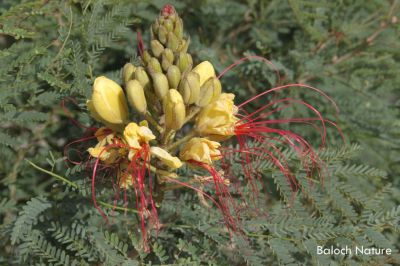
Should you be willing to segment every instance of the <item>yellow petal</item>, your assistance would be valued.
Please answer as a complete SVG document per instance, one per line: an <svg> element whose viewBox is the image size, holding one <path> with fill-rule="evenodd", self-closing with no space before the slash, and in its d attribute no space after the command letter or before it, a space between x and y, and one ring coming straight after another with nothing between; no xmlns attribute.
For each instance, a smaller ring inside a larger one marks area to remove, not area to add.
<svg viewBox="0 0 400 266"><path fill-rule="evenodd" d="M200 86L202 86L209 78L214 77L215 77L215 71L213 65L208 61L203 61L203 62L196 66L192 71L196 73L200 76Z"/></svg>
<svg viewBox="0 0 400 266"><path fill-rule="evenodd" d="M159 147L151 147L150 150L151 154L161 160L164 164L173 169L176 169L181 167L182 165L182 163L178 157L175 157L171 155L165 150Z"/></svg>
<svg viewBox="0 0 400 266"><path fill-rule="evenodd" d="M180 159L187 161L193 160L199 162L211 165L213 161L221 159L221 153L219 149L220 143L203 138L193 138L183 146L180 153Z"/></svg>
<svg viewBox="0 0 400 266"><path fill-rule="evenodd" d="M128 108L125 96L123 91L121 87L115 82L103 76L96 78L94 83L93 90L92 101L95 111L100 118L109 123L114 124L122 124L127 120L128 116Z"/></svg>
<svg viewBox="0 0 400 266"><path fill-rule="evenodd" d="M223 136L230 136L234 135L235 124L239 119L235 116L238 110L233 101L234 97L234 94L221 93L219 99L205 106L199 114L196 121L196 129L198 133L202 136L218 135Z"/></svg>

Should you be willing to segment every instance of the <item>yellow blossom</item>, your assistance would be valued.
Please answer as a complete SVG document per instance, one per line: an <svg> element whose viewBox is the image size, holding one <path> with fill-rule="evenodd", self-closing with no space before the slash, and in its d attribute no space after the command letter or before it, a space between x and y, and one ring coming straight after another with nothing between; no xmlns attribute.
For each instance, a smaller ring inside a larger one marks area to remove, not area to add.
<svg viewBox="0 0 400 266"><path fill-rule="evenodd" d="M175 157L170 154L165 150L159 147L151 147L150 149L150 153L154 156L155 156L159 159L166 165L171 168L174 169L180 168L182 165L182 163L178 157Z"/></svg>
<svg viewBox="0 0 400 266"><path fill-rule="evenodd" d="M111 124L121 124L125 123L128 117L128 108L125 96L123 91L121 87L115 82L103 76L96 78L94 83L93 90L92 100L88 104L89 109L93 109L90 111L95 119L104 121Z"/></svg>
<svg viewBox="0 0 400 266"><path fill-rule="evenodd" d="M120 177L119 182L119 187L122 188L127 189L133 185L132 179L132 175L127 173L123 173Z"/></svg>
<svg viewBox="0 0 400 266"><path fill-rule="evenodd" d="M221 154L219 148L221 144L217 142L209 140L205 138L193 138L185 144L181 150L180 155L180 159L187 161L192 160L203 163L211 165L213 160L218 160L221 158Z"/></svg>
<svg viewBox="0 0 400 266"><path fill-rule="evenodd" d="M119 149L111 148L107 148L108 145L113 144L113 140L115 137L114 133L110 132L107 132L108 128L103 127L99 129L98 129L95 134L96 137L99 142L97 143L95 147L92 147L88 149L89 154L93 157L98 158L106 163L113 163L117 159L120 154L118 150Z"/></svg>
<svg viewBox="0 0 400 266"><path fill-rule="evenodd" d="M235 95L230 93L222 93L219 98L202 109L197 118L196 123L196 129L198 133L202 136L209 136L218 138L231 136L234 135L234 130L235 124L239 119L235 116L238 110L233 101Z"/></svg>
<svg viewBox="0 0 400 266"><path fill-rule="evenodd" d="M141 147L143 144L147 143L151 140L155 139L155 136L149 128L145 126L140 126L134 122L130 122L126 127L123 133L124 139L129 146L130 148L128 159L131 160L136 153Z"/></svg>

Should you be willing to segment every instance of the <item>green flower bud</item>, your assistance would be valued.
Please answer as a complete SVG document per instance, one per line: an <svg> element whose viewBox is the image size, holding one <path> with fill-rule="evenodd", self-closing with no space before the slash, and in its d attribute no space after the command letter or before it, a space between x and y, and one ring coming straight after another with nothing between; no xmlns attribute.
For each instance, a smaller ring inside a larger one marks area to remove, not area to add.
<svg viewBox="0 0 400 266"><path fill-rule="evenodd" d="M193 61L191 55L187 53L181 52L179 55L177 62L177 66L178 66L182 73L188 72L192 69L193 63Z"/></svg>
<svg viewBox="0 0 400 266"><path fill-rule="evenodd" d="M163 44L166 44L167 40L168 33L165 27L164 26L160 26L158 30L158 37L159 41Z"/></svg>
<svg viewBox="0 0 400 266"><path fill-rule="evenodd" d="M177 18L175 24L175 26L173 32L176 36L178 39L182 39L183 35L183 23L181 18Z"/></svg>
<svg viewBox="0 0 400 266"><path fill-rule="evenodd" d="M154 90L156 94L159 99L163 99L164 97L167 93L169 89L169 85L167 77L163 74L158 72L152 74L153 84Z"/></svg>
<svg viewBox="0 0 400 266"><path fill-rule="evenodd" d="M129 63L126 63L123 68L122 74L123 80L123 85L124 83L125 87L129 80L130 80L134 78L134 73L136 69L136 68L133 64Z"/></svg>
<svg viewBox="0 0 400 266"><path fill-rule="evenodd" d="M172 13L167 16L174 24L175 22L176 21L178 17L176 11Z"/></svg>
<svg viewBox="0 0 400 266"><path fill-rule="evenodd" d="M160 56L162 53L164 49L164 46L157 40L152 40L151 43L151 48L152 52L155 57L160 57Z"/></svg>
<svg viewBox="0 0 400 266"><path fill-rule="evenodd" d="M195 103L198 100L200 92L200 78L198 74L194 72L189 72L182 80L179 86L179 91L181 94L185 103L187 105Z"/></svg>
<svg viewBox="0 0 400 266"><path fill-rule="evenodd" d="M138 112L143 114L146 113L147 109L147 105L143 87L142 86L138 80L130 80L127 84L126 89L128 101L132 107L136 109Z"/></svg>
<svg viewBox="0 0 400 266"><path fill-rule="evenodd" d="M161 61L162 69L166 72L168 69L172 64L172 63L164 58L162 58L162 63Z"/></svg>
<svg viewBox="0 0 400 266"><path fill-rule="evenodd" d="M158 32L160 25L159 21L157 18L154 23L153 23L151 28L153 33L156 34Z"/></svg>
<svg viewBox="0 0 400 266"><path fill-rule="evenodd" d="M165 56L166 60L167 60L171 63L173 63L174 59L174 55L172 50L168 48L166 48L163 52L163 59Z"/></svg>
<svg viewBox="0 0 400 266"><path fill-rule="evenodd" d="M158 59L154 57L152 57L148 66L151 72L158 72L162 73L162 69L160 63Z"/></svg>
<svg viewBox="0 0 400 266"><path fill-rule="evenodd" d="M145 90L148 90L150 86L150 81L149 77L147 73L144 69L143 67L137 67L135 71L135 72L134 76L137 81L138 79L138 81Z"/></svg>
<svg viewBox="0 0 400 266"><path fill-rule="evenodd" d="M174 65L171 65L168 69L167 73L167 77L169 82L170 88L178 88L179 83L181 78L181 73L178 67Z"/></svg>
<svg viewBox="0 0 400 266"><path fill-rule="evenodd" d="M176 50L177 52L177 49L180 43L178 38L173 34L175 33L169 32L168 34L167 47L171 49L171 50L175 52Z"/></svg>
<svg viewBox="0 0 400 266"><path fill-rule="evenodd" d="M145 65L149 64L150 60L151 60L151 56L146 49L143 53L142 60L143 61Z"/></svg>
<svg viewBox="0 0 400 266"><path fill-rule="evenodd" d="M172 32L174 28L173 24L174 24L172 20L170 19L166 19L163 24L163 25L166 29L168 32Z"/></svg>
<svg viewBox="0 0 400 266"><path fill-rule="evenodd" d="M178 48L179 53L180 52L182 52L186 53L188 49L189 43L190 45L190 40L188 39L189 40L182 39L180 44Z"/></svg>
<svg viewBox="0 0 400 266"><path fill-rule="evenodd" d="M170 89L166 95L163 102L163 106L165 117L165 124L166 128L176 130L180 129L184 123L186 115L185 106L182 97L178 91L174 89Z"/></svg>
<svg viewBox="0 0 400 266"><path fill-rule="evenodd" d="M167 48L163 50L162 57L162 62L161 60L162 69L165 71L169 70L168 69L172 64L174 59L174 55L171 49Z"/></svg>
<svg viewBox="0 0 400 266"><path fill-rule="evenodd" d="M221 93L221 91L222 87L220 81L215 77L211 77L202 85L200 89L200 93L199 97L196 102L196 106L203 107L216 100L217 100Z"/></svg>

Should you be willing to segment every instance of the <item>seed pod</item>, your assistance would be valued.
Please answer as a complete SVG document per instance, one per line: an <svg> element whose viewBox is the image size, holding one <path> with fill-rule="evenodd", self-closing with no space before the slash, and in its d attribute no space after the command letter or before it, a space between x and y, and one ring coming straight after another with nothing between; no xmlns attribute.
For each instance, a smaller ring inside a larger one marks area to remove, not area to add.
<svg viewBox="0 0 400 266"><path fill-rule="evenodd" d="M127 84L126 89L128 101L132 107L136 109L138 112L143 114L146 113L147 109L147 104L143 88L139 81L135 80L130 80Z"/></svg>
<svg viewBox="0 0 400 266"><path fill-rule="evenodd" d="M177 18L175 22L175 26L173 31L176 36L178 39L182 39L183 35L183 23L181 18Z"/></svg>
<svg viewBox="0 0 400 266"><path fill-rule="evenodd" d="M160 63L158 59L154 57L152 57L148 66L148 67L151 73L152 72L157 72L162 73L162 69Z"/></svg>
<svg viewBox="0 0 400 266"><path fill-rule="evenodd" d="M176 130L180 129L184 123L185 118L186 114L185 107L182 97L178 91L174 89L170 89L166 95L163 102L163 106L165 117L165 125L167 129L171 129Z"/></svg>
<svg viewBox="0 0 400 266"><path fill-rule="evenodd" d="M218 99L218 98L221 93L221 85L219 80L215 77L210 77L200 88L200 93L199 97L196 102L196 106L203 107L214 101Z"/></svg>
<svg viewBox="0 0 400 266"><path fill-rule="evenodd" d="M156 94L159 99L163 99L164 97L167 93L169 89L169 85L167 77L163 73L155 72L157 73L153 73L152 75L154 90Z"/></svg>
<svg viewBox="0 0 400 266"><path fill-rule="evenodd" d="M136 68L133 64L129 63L126 63L123 68L122 74L123 78L123 82L125 87L129 80L130 80L134 78L134 73L136 69Z"/></svg>
<svg viewBox="0 0 400 266"><path fill-rule="evenodd" d="M115 124L120 124L125 123L128 117L128 108L123 90L116 82L103 76L96 78L94 83L93 88L92 100L93 108L98 117L108 123Z"/></svg>
<svg viewBox="0 0 400 266"><path fill-rule="evenodd" d="M180 83L179 87L179 91L181 94L185 103L187 105L195 103L198 100L200 91L200 79L198 74L194 72L189 72L182 80Z"/></svg>
<svg viewBox="0 0 400 266"><path fill-rule="evenodd" d="M169 32L168 35L167 45L166 46L171 49L171 50L175 52L176 50L177 52L177 49L180 43L178 38L175 36L173 32Z"/></svg>
<svg viewBox="0 0 400 266"><path fill-rule="evenodd" d="M193 65L193 61L191 56L190 54L181 52L179 55L177 62L177 66L178 66L182 73L189 72L191 69Z"/></svg>
<svg viewBox="0 0 400 266"><path fill-rule="evenodd" d="M136 80L138 80L141 85L144 89L144 90L148 90L150 86L150 81L149 77L143 67L137 67L134 75Z"/></svg>
<svg viewBox="0 0 400 266"><path fill-rule="evenodd" d="M163 44L166 44L167 40L168 33L165 27L161 25L158 30L158 37L159 41Z"/></svg>
<svg viewBox="0 0 400 266"><path fill-rule="evenodd" d="M151 48L152 52L155 57L160 57L160 56L164 49L164 46L157 40L152 40L151 43Z"/></svg>
<svg viewBox="0 0 400 266"><path fill-rule="evenodd" d="M198 73L200 77L200 86L203 86L204 83L210 79L208 78L214 77L215 75L214 67L212 65L209 61L203 61L194 68L193 69L192 71Z"/></svg>
<svg viewBox="0 0 400 266"><path fill-rule="evenodd" d="M181 79L181 73L178 67L174 65L171 65L168 69L167 73L167 77L169 82L170 88L178 88L179 83Z"/></svg>

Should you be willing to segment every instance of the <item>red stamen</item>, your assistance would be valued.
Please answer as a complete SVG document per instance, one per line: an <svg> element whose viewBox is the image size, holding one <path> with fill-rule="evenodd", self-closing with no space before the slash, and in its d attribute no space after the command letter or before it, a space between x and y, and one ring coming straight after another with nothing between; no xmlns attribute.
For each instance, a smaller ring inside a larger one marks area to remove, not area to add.
<svg viewBox="0 0 400 266"><path fill-rule="evenodd" d="M138 54L139 54L142 59L143 57L143 53L144 55L145 48L141 33L140 29L138 29L137 32L137 36Z"/></svg>

